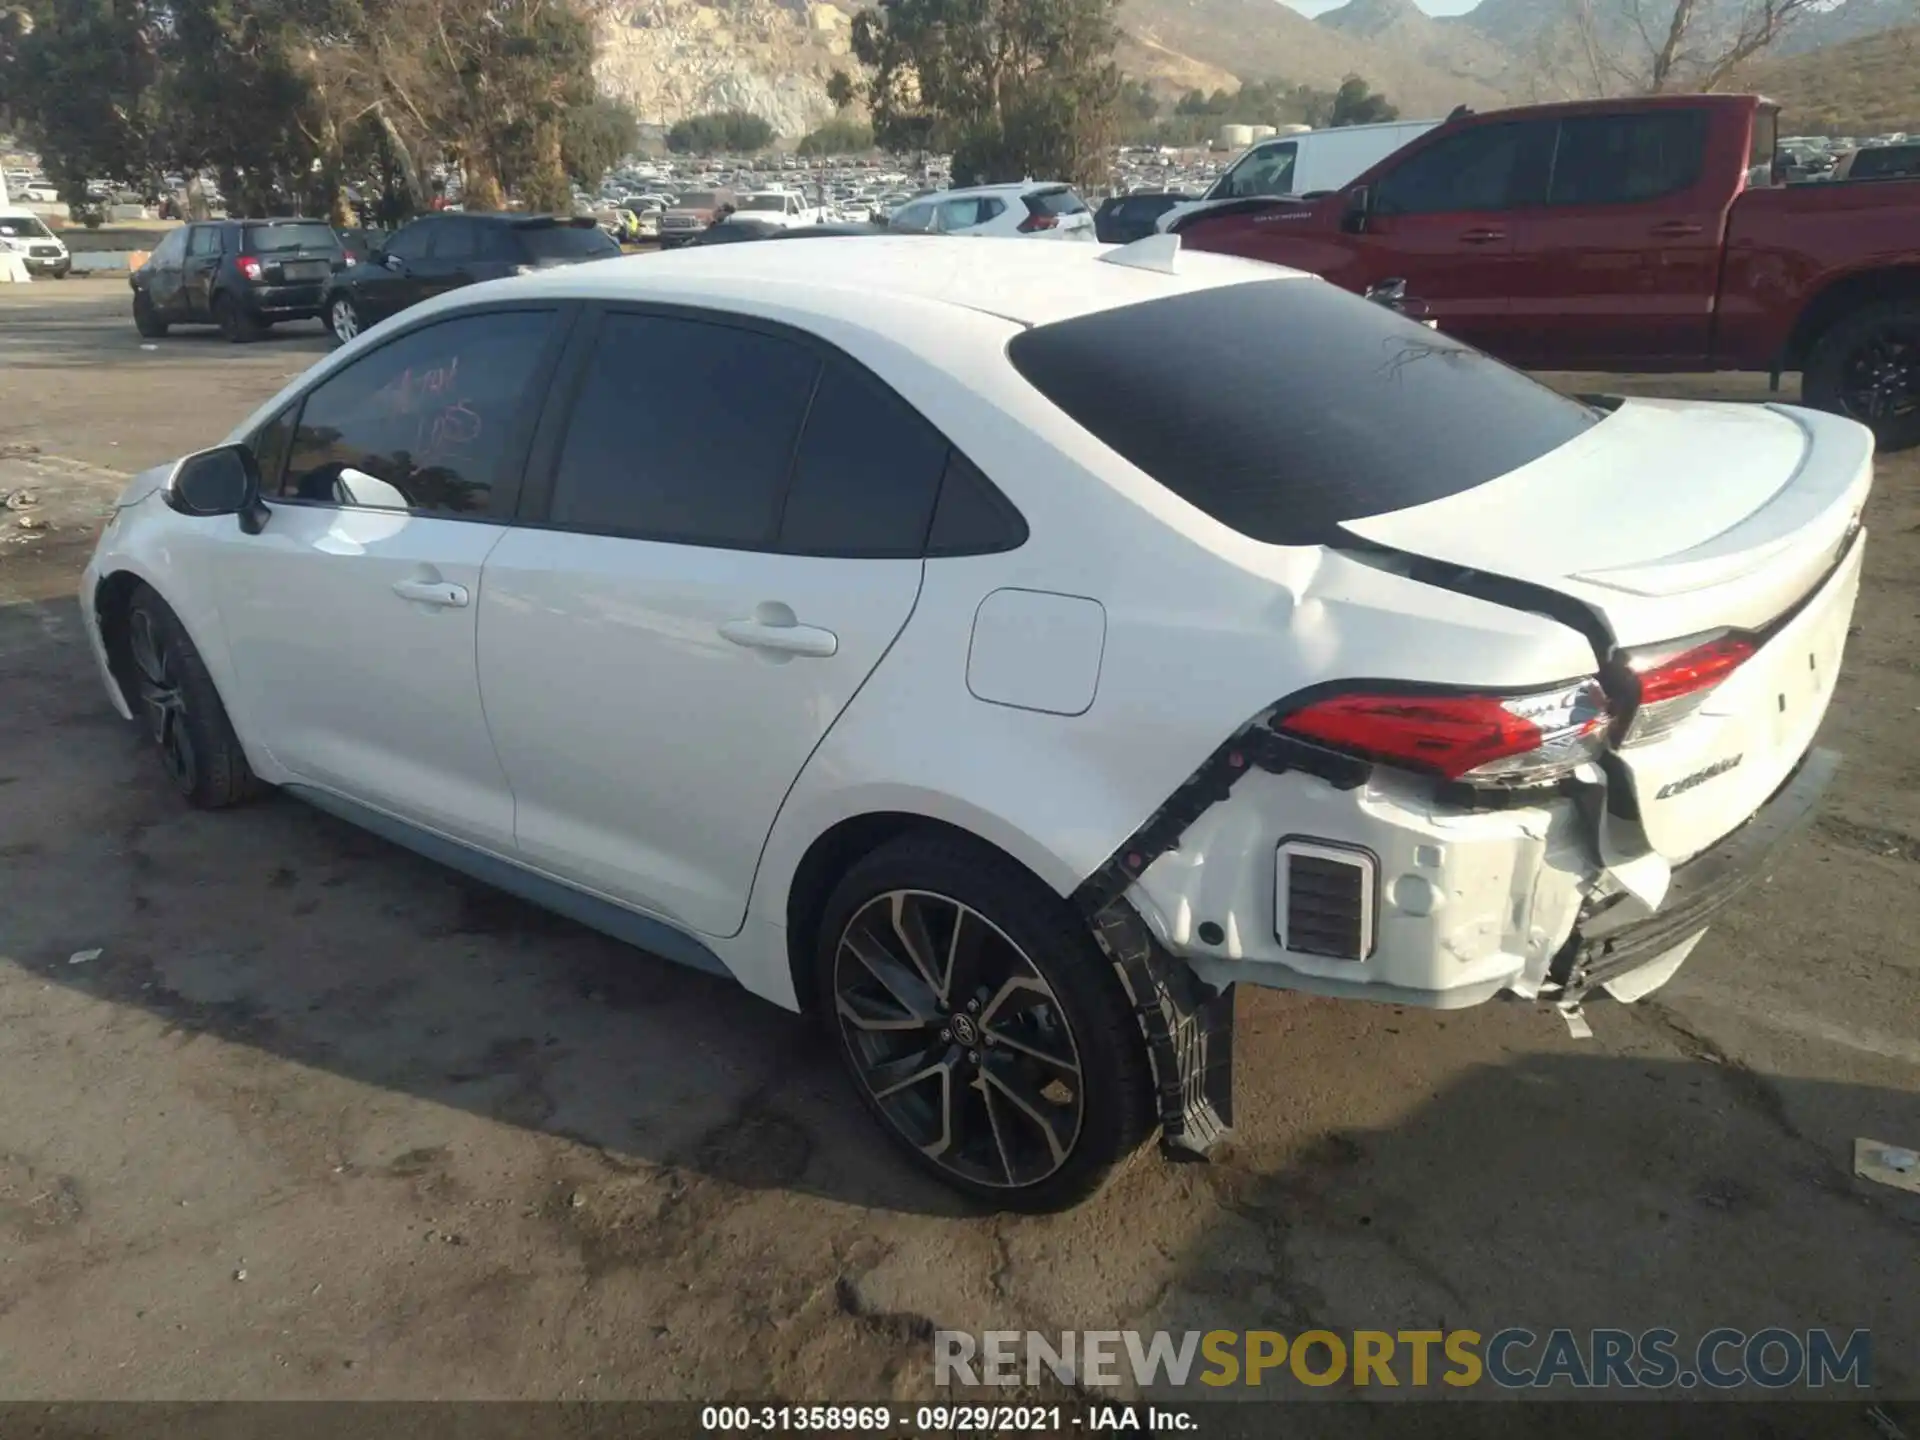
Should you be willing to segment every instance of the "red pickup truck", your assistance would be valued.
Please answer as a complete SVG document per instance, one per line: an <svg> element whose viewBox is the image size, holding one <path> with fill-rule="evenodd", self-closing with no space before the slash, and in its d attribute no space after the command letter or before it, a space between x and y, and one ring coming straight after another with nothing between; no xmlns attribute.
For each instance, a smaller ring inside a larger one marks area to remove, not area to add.
<svg viewBox="0 0 1920 1440"><path fill-rule="evenodd" d="M1779 184L1775 160L1778 107L1755 96L1696 95L1555 104L1457 116L1402 148L1339 191L1241 204L1188 216L1170 226L1187 245L1306 269L1358 293L1401 298L1402 308L1503 359L1533 368L1627 371L1737 370L1802 373L1805 404L1849 414L1873 428L1883 449L1920 445L1920 179Z"/></svg>

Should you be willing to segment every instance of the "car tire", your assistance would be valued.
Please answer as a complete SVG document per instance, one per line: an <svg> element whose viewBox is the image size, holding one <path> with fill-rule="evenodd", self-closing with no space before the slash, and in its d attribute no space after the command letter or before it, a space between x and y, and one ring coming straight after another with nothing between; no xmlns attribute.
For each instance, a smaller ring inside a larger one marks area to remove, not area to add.
<svg viewBox="0 0 1920 1440"><path fill-rule="evenodd" d="M323 322L337 343L344 345L357 336L365 327L356 305L351 296L344 294L337 294L329 298L323 317Z"/></svg>
<svg viewBox="0 0 1920 1440"><path fill-rule="evenodd" d="M168 322L160 319L152 303L150 295L145 290L135 290L132 304L133 318L137 332L141 337L153 339L165 337L169 330Z"/></svg>
<svg viewBox="0 0 1920 1440"><path fill-rule="evenodd" d="M1844 315L1822 333L1806 358L1803 374L1803 401L1812 407L1850 416L1873 429L1879 449L1890 452L1920 446L1920 300L1896 299L1866 304Z"/></svg>
<svg viewBox="0 0 1920 1440"><path fill-rule="evenodd" d="M1151 1132L1155 1118L1154 1094L1144 1042L1117 977L1073 908L1004 855L966 837L919 832L888 842L851 866L825 905L814 961L816 1007L863 1102L907 1157L951 1187L995 1209L1050 1213L1090 1197ZM946 954L944 995L903 938L917 936L937 978Z"/></svg>
<svg viewBox="0 0 1920 1440"><path fill-rule="evenodd" d="M213 319L221 334L229 343L238 344L250 343L263 333L263 327L236 301L229 294L221 293L215 296L212 308Z"/></svg>
<svg viewBox="0 0 1920 1440"><path fill-rule="evenodd" d="M260 789L202 658L176 615L154 590L143 584L132 594L126 615L124 667L135 712L159 751L164 770L188 803L199 809L225 809L249 798Z"/></svg>

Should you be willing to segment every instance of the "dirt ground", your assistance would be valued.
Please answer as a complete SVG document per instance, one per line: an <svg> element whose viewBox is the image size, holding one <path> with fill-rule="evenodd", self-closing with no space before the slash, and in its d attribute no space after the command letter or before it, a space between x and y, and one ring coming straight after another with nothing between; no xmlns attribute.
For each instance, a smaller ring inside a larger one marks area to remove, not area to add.
<svg viewBox="0 0 1920 1440"><path fill-rule="evenodd" d="M806 1024L729 988L525 907L281 797L221 816L188 812L100 692L70 598L101 507L125 473L211 441L325 350L316 325L240 350L193 332L143 345L128 322L124 280L0 288L0 493L31 483L52 528L22 532L0 511L0 1397L882 1398L931 1392L930 1328L1476 1328L1870 1327L1881 1394L1920 1396L1920 1201L1851 1178L1854 1137L1920 1142L1920 453L1882 462L1864 592L1826 739L1849 757L1823 817L1771 880L1718 925L1671 987L1638 1007L1591 1006L1593 1039L1517 1002L1443 1015L1261 992L1241 997L1238 1141L1217 1164L1176 1168L1146 1153L1097 1200L1065 1218L974 1216L890 1156ZM1752 396L1755 386L1707 377L1608 382L1647 393Z"/></svg>

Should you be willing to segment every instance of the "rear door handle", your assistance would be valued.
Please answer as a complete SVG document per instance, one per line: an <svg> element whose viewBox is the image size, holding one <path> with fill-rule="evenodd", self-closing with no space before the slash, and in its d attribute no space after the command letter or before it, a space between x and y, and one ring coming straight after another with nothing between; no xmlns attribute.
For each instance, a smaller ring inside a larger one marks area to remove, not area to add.
<svg viewBox="0 0 1920 1440"><path fill-rule="evenodd" d="M1506 233L1500 229L1472 229L1459 235L1460 242L1470 244L1488 244L1506 239Z"/></svg>
<svg viewBox="0 0 1920 1440"><path fill-rule="evenodd" d="M393 584L392 589L395 594L409 601L446 608L463 608L469 605L470 597L467 587L443 581L401 580Z"/></svg>
<svg viewBox="0 0 1920 1440"><path fill-rule="evenodd" d="M1698 223L1674 220L1657 224L1650 230L1654 236L1666 238L1676 238L1701 234L1703 226Z"/></svg>
<svg viewBox="0 0 1920 1440"><path fill-rule="evenodd" d="M837 652L838 642L836 633L821 628L795 623L770 623L756 619L738 619L721 623L718 633L736 645L774 653L819 658L833 657Z"/></svg>

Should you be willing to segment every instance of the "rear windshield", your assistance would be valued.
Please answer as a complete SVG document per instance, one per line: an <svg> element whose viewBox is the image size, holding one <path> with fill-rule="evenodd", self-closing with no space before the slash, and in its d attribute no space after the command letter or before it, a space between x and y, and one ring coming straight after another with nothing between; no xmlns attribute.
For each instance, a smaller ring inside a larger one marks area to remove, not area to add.
<svg viewBox="0 0 1920 1440"><path fill-rule="evenodd" d="M1024 197L1029 211L1037 215L1071 215L1085 212L1087 207L1077 194L1069 188L1035 192Z"/></svg>
<svg viewBox="0 0 1920 1440"><path fill-rule="evenodd" d="M1027 330L1009 343L1009 358L1026 379L1083 427L1169 490L1248 537L1273 544L1338 543L1340 522L1415 506L1472 488L1560 447L1603 419L1600 411L1566 398L1457 341L1321 281L1289 279L1236 284L1096 313Z"/></svg>
<svg viewBox="0 0 1920 1440"><path fill-rule="evenodd" d="M248 253L264 254L337 249L339 244L338 238L328 225L318 222L250 226L246 229L243 249Z"/></svg>
<svg viewBox="0 0 1920 1440"><path fill-rule="evenodd" d="M515 227L524 253L531 259L538 261L591 259L622 254L618 244L596 225L556 225Z"/></svg>

